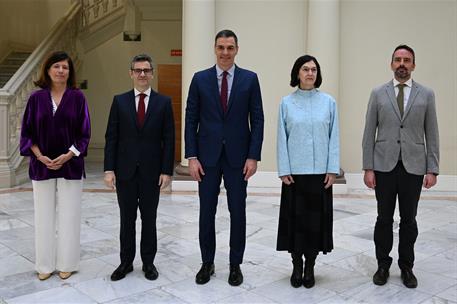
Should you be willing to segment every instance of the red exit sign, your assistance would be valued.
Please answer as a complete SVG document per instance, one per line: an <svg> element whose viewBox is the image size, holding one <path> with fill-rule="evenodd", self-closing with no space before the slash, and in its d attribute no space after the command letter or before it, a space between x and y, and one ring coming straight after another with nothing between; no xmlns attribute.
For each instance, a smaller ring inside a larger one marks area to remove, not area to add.
<svg viewBox="0 0 457 304"><path fill-rule="evenodd" d="M170 53L171 56L176 57L181 57L182 55L182 49L172 49Z"/></svg>

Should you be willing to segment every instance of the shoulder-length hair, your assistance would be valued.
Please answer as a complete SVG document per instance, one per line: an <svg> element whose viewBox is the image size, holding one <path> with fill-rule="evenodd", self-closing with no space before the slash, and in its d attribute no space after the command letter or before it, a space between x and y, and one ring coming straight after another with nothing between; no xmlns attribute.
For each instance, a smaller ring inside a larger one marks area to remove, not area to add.
<svg viewBox="0 0 457 304"><path fill-rule="evenodd" d="M56 51L49 54L42 65L38 81L34 81L35 85L41 88L50 88L52 81L48 73L49 70L54 63L59 62L65 60L68 62L69 68L69 76L67 80L67 87L72 88L76 88L76 80L74 66L71 58L66 52L62 51Z"/></svg>
<svg viewBox="0 0 457 304"><path fill-rule="evenodd" d="M313 61L316 65L317 71L316 80L314 84L314 88L319 88L322 83L322 78L321 69L319 64L316 58L310 55L305 55L296 59L291 71L291 76L290 85L291 87L295 87L299 85L300 84L299 75L300 68L306 63L310 61Z"/></svg>

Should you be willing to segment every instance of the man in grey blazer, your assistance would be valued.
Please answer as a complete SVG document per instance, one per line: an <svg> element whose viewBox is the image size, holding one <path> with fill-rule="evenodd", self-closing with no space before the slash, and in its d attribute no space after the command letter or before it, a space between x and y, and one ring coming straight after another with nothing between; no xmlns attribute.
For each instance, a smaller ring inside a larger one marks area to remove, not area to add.
<svg viewBox="0 0 457 304"><path fill-rule="evenodd" d="M417 288L417 280L412 271L414 263L414 246L418 233L417 224L415 219L422 186L428 189L435 185L439 171L439 137L434 94L432 90L421 85L411 79L411 73L415 68L415 55L413 49L406 45L400 45L392 53L391 68L394 73L394 79L385 84L373 89L369 101L363 138L363 157L364 181L366 186L375 190L378 214L374 232L374 239L378 264L378 269L372 278L375 285L384 285L387 281L392 260L389 254L393 245L393 218L397 196L398 198L400 215L399 242L398 250L399 254L398 264L401 270L401 277L405 286L409 288Z"/></svg>

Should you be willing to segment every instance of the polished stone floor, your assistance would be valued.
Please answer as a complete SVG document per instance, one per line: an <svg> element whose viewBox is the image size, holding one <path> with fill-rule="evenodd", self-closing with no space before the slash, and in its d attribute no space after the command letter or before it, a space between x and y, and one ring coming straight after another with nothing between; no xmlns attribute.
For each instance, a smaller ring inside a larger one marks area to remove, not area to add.
<svg viewBox="0 0 457 304"><path fill-rule="evenodd" d="M14 189L0 190L0 303L409 303L457 303L457 193L426 192L421 199L417 217L420 232L416 245L416 263L415 270L419 283L418 289L407 289L402 284L398 267L394 264L391 269L391 276L388 283L383 287L372 285L371 278L376 266L372 236L376 213L376 208L373 193L364 190L334 197L334 239L335 249L329 254L319 256L316 267L316 285L313 289L292 288L289 283L291 268L290 258L287 253L275 251L276 233L279 208L279 194L252 192L247 199L247 244L243 266L244 282L240 287L233 287L227 284L228 270L228 252L229 218L225 194L220 197L217 218L217 237L216 274L207 285L195 285L194 277L201 264L198 242L198 200L195 192L162 193L158 213L158 252L155 263L160 274L157 281L149 281L144 278L139 257L135 261L135 270L120 281L111 283L109 276L119 263L119 213L115 194L105 190L101 182L101 175L95 171L87 176L83 197L81 227L81 270L64 282L55 275L45 281L38 281L34 269L33 207L31 187L29 183ZM396 215L395 227L395 243L398 243L398 215ZM393 252L394 261L397 256L395 246ZM137 229L139 237L140 226L138 222Z"/></svg>

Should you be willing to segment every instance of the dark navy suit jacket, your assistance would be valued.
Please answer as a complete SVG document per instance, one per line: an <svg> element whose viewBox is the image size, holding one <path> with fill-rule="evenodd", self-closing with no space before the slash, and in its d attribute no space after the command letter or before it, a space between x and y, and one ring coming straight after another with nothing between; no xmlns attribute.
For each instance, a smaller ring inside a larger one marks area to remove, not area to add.
<svg viewBox="0 0 457 304"><path fill-rule="evenodd" d="M151 90L151 94L149 98L148 106L143 126L140 128L137 123L134 90L119 95L115 96L112 104L108 121L108 125L105 136L105 150L104 171L115 171L116 178L120 180L127 180L133 177L138 167L141 178L150 178L154 181L158 180L160 174L173 175L175 135L171 100L169 97L161 95Z"/></svg>
<svg viewBox="0 0 457 304"><path fill-rule="evenodd" d="M229 100L227 112L224 114L220 100L216 68L214 67L198 72L193 77L189 90L186 110L185 127L185 158L197 157L203 166L215 166L224 148L230 167L243 167L247 158L260 160L263 137L264 119L259 81L255 73L236 66Z"/></svg>

